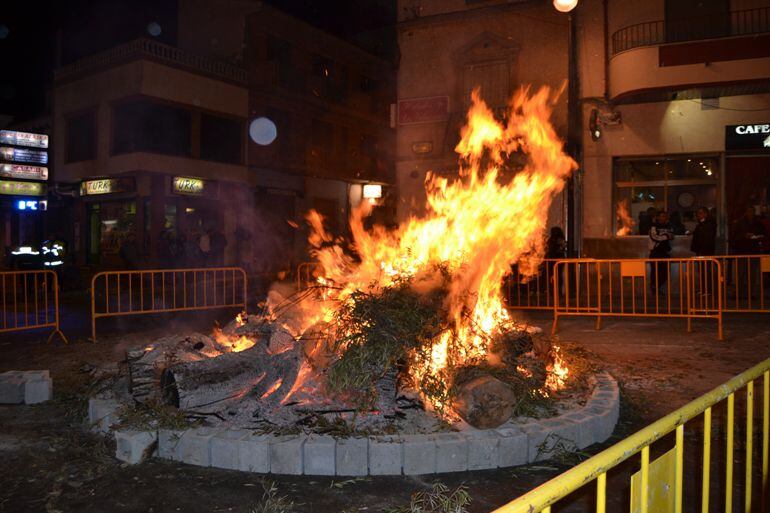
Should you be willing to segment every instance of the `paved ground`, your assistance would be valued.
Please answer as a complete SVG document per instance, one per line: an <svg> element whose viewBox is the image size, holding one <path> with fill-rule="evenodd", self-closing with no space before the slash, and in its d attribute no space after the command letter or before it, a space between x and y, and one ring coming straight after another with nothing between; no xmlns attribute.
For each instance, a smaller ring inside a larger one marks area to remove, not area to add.
<svg viewBox="0 0 770 513"><path fill-rule="evenodd" d="M90 326L81 314L64 315L64 328L73 343L44 345L45 334L6 336L0 339L0 371L12 369L51 369L57 400L36 407L0 406L0 512L176 512L250 512L261 503L262 476L186 466L157 460L133 467L122 465L112 458L114 447L83 431L78 409L84 404L78 398L87 364L117 359L125 345L109 333L132 332L131 340L144 340L158 333L181 327L209 328L218 316L223 321L230 316L224 313L189 316L175 319L100 321L100 344L85 342ZM717 342L713 322L696 323L694 333L686 334L684 321L607 321L603 330L596 332L590 319L576 319L561 321L560 340L578 342L597 355L621 383L623 394L621 421L612 439L617 440L694 398L770 355L770 319L730 317L725 322L725 342ZM469 511L489 511L567 468L556 462L527 467L418 478L385 478L342 481L338 479L271 477L281 494L293 501L297 512L381 511L389 507L407 505L411 494L438 480L451 487L466 485L473 500ZM610 510L628 510L627 474L614 477L622 491L610 501ZM591 498L585 493L565 503L570 511L592 511ZM525 316L534 324L550 329L550 316L541 314ZM696 479L686 493L694 494ZM686 435L696 441L697 433Z"/></svg>

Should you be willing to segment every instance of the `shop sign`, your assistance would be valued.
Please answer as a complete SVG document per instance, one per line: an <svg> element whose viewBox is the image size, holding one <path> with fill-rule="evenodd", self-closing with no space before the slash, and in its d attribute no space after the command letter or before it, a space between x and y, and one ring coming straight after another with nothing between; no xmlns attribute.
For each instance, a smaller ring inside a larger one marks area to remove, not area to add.
<svg viewBox="0 0 770 513"><path fill-rule="evenodd" d="M43 167L27 165L13 164L0 164L0 176L23 179L44 180L48 180L48 171L47 167Z"/></svg>
<svg viewBox="0 0 770 513"><path fill-rule="evenodd" d="M766 123L762 123L738 125L730 125L726 126L726 133L725 146L726 150L763 150L770 151L770 122Z"/></svg>
<svg viewBox="0 0 770 513"><path fill-rule="evenodd" d="M0 143L21 146L41 148L48 148L48 136L44 134L40 134L23 132L6 130L0 130Z"/></svg>
<svg viewBox="0 0 770 513"><path fill-rule="evenodd" d="M0 194L7 195L41 196L45 196L47 191L45 184L38 182L26 182L6 180L0 180Z"/></svg>
<svg viewBox="0 0 770 513"><path fill-rule="evenodd" d="M202 196L216 196L216 182L205 180L198 178L191 177L175 176L172 180L172 192L176 194Z"/></svg>
<svg viewBox="0 0 770 513"><path fill-rule="evenodd" d="M419 98L398 100L398 121L399 125L414 124L441 121L447 119L449 110L449 96L434 96L436 97Z"/></svg>
<svg viewBox="0 0 770 513"><path fill-rule="evenodd" d="M48 160L48 155L46 151L18 148L14 148L6 146L0 146L0 158L5 161L38 164L47 164Z"/></svg>
<svg viewBox="0 0 770 513"><path fill-rule="evenodd" d="M88 180L81 183L80 194L82 196L110 194L117 193L132 192L135 190L133 178L114 178L112 179L102 179Z"/></svg>

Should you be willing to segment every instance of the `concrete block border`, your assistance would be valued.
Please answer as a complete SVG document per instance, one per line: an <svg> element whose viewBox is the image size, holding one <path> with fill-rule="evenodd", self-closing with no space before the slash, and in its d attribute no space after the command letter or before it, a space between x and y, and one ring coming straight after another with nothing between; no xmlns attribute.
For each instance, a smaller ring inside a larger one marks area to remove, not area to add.
<svg viewBox="0 0 770 513"><path fill-rule="evenodd" d="M32 370L30 371L9 371L0 373L0 404L38 404L52 399L52 381L48 370Z"/></svg>
<svg viewBox="0 0 770 513"><path fill-rule="evenodd" d="M546 460L551 457L548 440L562 440L580 450L611 437L619 416L619 389L616 381L607 372L594 376L595 386L586 404L551 418L520 423L510 422L497 429L479 430L473 428L464 431L418 435L398 435L340 439L326 436L310 435L285 436L255 435L242 429L212 428L196 428L179 432L151 431L148 439L157 440L157 453L159 457L200 466L211 466L263 473L299 475L355 476L360 475L418 475L509 467ZM98 429L106 431L105 421L114 415L115 401L92 399L89 405L89 423ZM126 436L137 437L135 432L127 432ZM134 460L121 453L123 460Z"/></svg>

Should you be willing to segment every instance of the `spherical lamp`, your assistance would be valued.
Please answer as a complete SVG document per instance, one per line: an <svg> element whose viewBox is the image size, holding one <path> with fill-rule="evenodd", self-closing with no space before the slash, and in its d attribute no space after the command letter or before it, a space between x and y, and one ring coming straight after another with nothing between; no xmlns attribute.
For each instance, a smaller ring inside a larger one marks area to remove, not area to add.
<svg viewBox="0 0 770 513"><path fill-rule="evenodd" d="M272 143L277 137L277 128L274 122L265 117L259 117L250 122L249 133L251 139L256 143L263 146L266 146Z"/></svg>
<svg viewBox="0 0 770 513"><path fill-rule="evenodd" d="M553 0L553 4L555 9L560 12L569 12L573 10L578 4L578 0Z"/></svg>

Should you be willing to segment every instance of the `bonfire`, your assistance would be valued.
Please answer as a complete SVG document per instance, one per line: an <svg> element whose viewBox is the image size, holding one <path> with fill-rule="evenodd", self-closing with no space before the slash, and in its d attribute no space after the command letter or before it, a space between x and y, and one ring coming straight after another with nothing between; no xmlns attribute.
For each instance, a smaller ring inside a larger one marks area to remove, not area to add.
<svg viewBox="0 0 770 513"><path fill-rule="evenodd" d="M505 122L497 120L476 89L456 151L459 155L459 175L452 178L429 173L425 181L426 202L424 215L411 217L391 231L383 227L363 228L371 207L366 201L350 215L351 241L338 240L325 230L323 216L312 210L308 215L311 253L318 265L313 286L299 292L279 283L271 290L260 313L241 315L210 338L170 343L157 343L129 356L142 394L150 396L148 373L161 374L160 393L168 404L200 413L280 422L281 416L298 423L306 413L353 413L388 420L410 408L425 409L444 421L464 421L477 427L495 427L511 417L524 396L546 396L563 387L568 373L557 348L534 342L529 329L515 323L505 307L501 287L513 264L524 275L535 276L543 258L548 208L577 164L566 153L549 120L557 94L545 87L534 93L524 88L511 99Z"/></svg>

